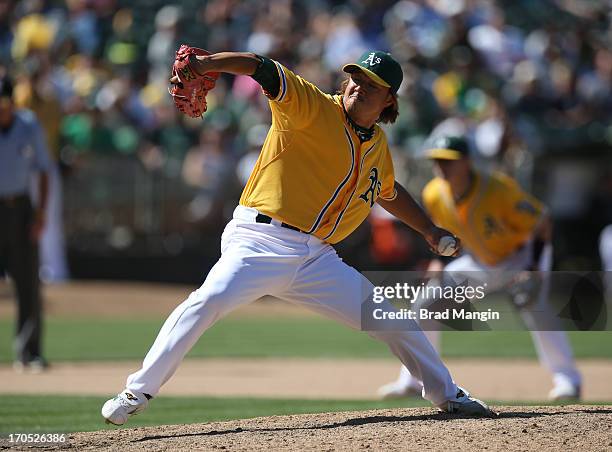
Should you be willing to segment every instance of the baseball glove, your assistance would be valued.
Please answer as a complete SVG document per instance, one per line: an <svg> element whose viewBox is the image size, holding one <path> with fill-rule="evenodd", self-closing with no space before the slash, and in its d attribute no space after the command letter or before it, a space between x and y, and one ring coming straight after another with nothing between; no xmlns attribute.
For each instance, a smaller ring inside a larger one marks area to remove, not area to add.
<svg viewBox="0 0 612 452"><path fill-rule="evenodd" d="M206 98L208 91L214 88L216 81L219 76L219 72L210 72L203 74L198 74L190 64L190 57L201 55L211 55L208 51L183 44L176 53L176 57L172 67L173 87L169 88L169 92L172 96L177 109L188 116L195 118L201 117L207 109L207 103Z"/></svg>

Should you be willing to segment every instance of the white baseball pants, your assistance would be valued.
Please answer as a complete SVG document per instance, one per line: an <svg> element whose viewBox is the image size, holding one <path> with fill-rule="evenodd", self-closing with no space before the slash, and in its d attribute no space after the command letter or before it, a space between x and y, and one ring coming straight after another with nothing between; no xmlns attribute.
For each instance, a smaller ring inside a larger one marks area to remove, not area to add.
<svg viewBox="0 0 612 452"><path fill-rule="evenodd" d="M551 311L548 302L549 286L550 280L545 280L537 296L536 304L533 309L521 309L519 312L531 334L540 363L552 374L555 385L565 382L578 387L581 383L581 376L575 365L572 351L565 331L559 330L546 330L554 320L552 311L548 320L545 316L533 314ZM517 274L530 266L531 258L531 248L529 244L496 266L487 266L479 262L469 254L465 254L449 263L444 269L445 273L460 276L463 272L473 284L478 282L479 275L483 278L479 283L487 283L487 291L499 290L512 284L512 278ZM544 248L537 269L545 275L552 267L552 246L548 245ZM407 386L418 386L418 377L412 375L408 368L402 367L398 383ZM440 350L440 330L429 330L424 333L436 349Z"/></svg>
<svg viewBox="0 0 612 452"><path fill-rule="evenodd" d="M211 270L202 286L190 294L188 298L173 311L162 327L154 343L145 358L141 369L128 377L126 388L155 396L163 384L171 377L186 354L206 330L222 317L238 307L268 294L301 305L359 330L361 323L361 304L371 293L373 286L366 278L339 258L332 247L314 236L284 228L275 220L270 224L256 223L257 210L238 205L234 213L234 218L226 227L221 240L222 256ZM414 324L407 326L407 331L372 331L367 334L384 342L408 369L424 383L423 396L437 406L456 397L457 388L444 364L421 330Z"/></svg>

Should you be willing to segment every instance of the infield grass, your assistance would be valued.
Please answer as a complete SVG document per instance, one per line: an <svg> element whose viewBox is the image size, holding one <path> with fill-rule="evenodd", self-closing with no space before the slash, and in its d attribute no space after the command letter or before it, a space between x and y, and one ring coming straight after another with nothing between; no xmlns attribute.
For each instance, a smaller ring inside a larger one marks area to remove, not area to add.
<svg viewBox="0 0 612 452"><path fill-rule="evenodd" d="M198 423L277 415L346 411L406 407L428 406L427 402L418 399L403 401L374 401L356 400L352 401L248 398L179 397L161 397L151 402L151 406L145 413L130 418L128 427L150 426L157 425ZM0 437L10 433L89 431L118 428L105 424L100 414L100 409L107 397L91 397L44 395L0 395Z"/></svg>
<svg viewBox="0 0 612 452"><path fill-rule="evenodd" d="M390 353L383 344L370 338L366 333L351 330L323 317L273 319L267 318L228 318L221 321L206 332L190 353L189 357L290 357L313 358L390 358ZM46 322L44 348L46 356L52 361L83 361L129 359L142 359L149 348L164 320L102 319L69 319L51 318ZM447 357L520 357L535 358L535 352L528 332L444 332L442 341L443 355ZM570 332L569 335L577 358L612 358L612 332ZM10 362L12 358L11 348L13 329L13 320L1 319L0 324L0 362Z"/></svg>

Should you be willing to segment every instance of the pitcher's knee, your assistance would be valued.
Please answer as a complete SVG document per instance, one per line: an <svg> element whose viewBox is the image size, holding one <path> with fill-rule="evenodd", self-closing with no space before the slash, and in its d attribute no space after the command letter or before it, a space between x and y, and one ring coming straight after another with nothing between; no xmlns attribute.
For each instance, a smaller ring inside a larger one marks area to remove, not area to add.
<svg viewBox="0 0 612 452"><path fill-rule="evenodd" d="M231 297L227 290L213 291L201 288L191 293L187 301L195 309L200 312L211 311L217 313L222 313L229 308L230 301Z"/></svg>

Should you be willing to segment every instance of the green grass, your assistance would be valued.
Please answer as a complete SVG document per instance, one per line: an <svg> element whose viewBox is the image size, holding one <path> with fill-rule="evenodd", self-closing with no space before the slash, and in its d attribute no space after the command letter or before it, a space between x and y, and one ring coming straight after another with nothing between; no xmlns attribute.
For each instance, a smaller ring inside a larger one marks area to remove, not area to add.
<svg viewBox="0 0 612 452"><path fill-rule="evenodd" d="M346 401L332 400L310 400L247 398L181 397L160 397L152 402L150 408L143 414L130 418L129 427L208 422L276 415L312 413L403 407L428 406L427 402L418 399L403 401L375 401L353 400ZM0 395L0 436L10 433L88 431L117 428L104 424L100 414L100 409L106 398L50 395Z"/></svg>
<svg viewBox="0 0 612 452"><path fill-rule="evenodd" d="M328 319L309 317L276 319L260 318L232 318L224 319L206 332L190 353L190 357L255 357L390 358L390 354L384 345L372 339L365 333L348 329ZM50 361L67 361L141 359L152 343L163 321L146 319L61 319L51 318L46 322L44 349ZM529 332L498 332L443 332L443 356L450 357L536 357ZM612 332L570 332L570 337L577 357L612 358ZM10 362L12 358L11 348L13 329L13 321L3 318L0 322L0 362Z"/></svg>
<svg viewBox="0 0 612 452"><path fill-rule="evenodd" d="M510 358L520 357L525 358L536 358L536 354L529 332L508 332L504 331L490 332L443 332L442 340L443 356L448 357L466 358L473 357L487 357ZM612 359L612 332L605 331L585 332L567 332L573 348L574 353L577 358L599 358Z"/></svg>

